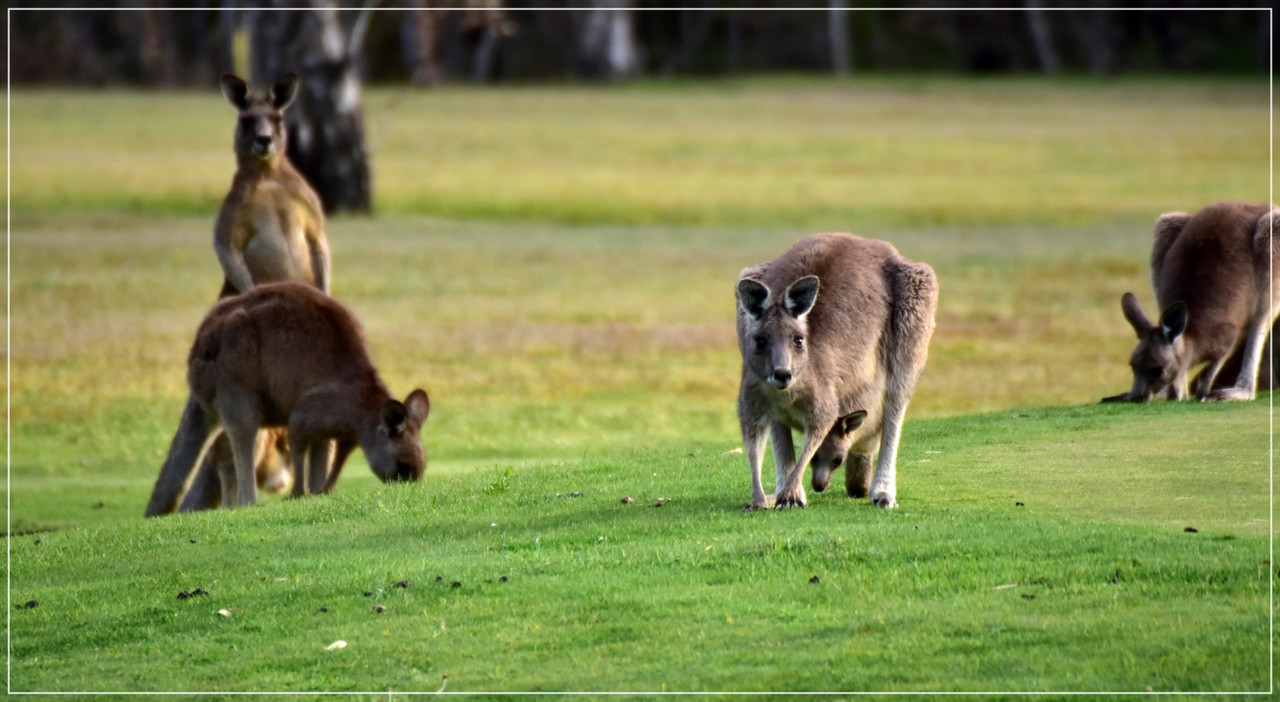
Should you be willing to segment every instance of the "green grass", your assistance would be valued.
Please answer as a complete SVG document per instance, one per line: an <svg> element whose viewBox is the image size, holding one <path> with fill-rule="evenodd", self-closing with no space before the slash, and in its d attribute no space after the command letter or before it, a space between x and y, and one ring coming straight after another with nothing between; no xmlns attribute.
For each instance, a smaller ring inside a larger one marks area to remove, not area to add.
<svg viewBox="0 0 1280 702"><path fill-rule="evenodd" d="M586 87L419 90L380 88L368 90L365 105L377 206L382 212L529 222L730 225L840 229L852 226L1059 225L1105 222L1150 222L1156 214L1228 197L1267 198L1268 92L1266 80L1044 79L961 80L949 77L891 78L860 76L850 80L735 80L712 83L663 83L604 89ZM14 203L47 211L73 207L206 215L216 206L230 181L232 110L213 87L199 94L107 93L19 90L12 102Z"/></svg>
<svg viewBox="0 0 1280 702"><path fill-rule="evenodd" d="M901 509L887 513L836 494L815 496L803 512L743 514L749 486L741 456L722 454L731 441L648 451L620 451L506 472L502 465L431 476L426 484L383 489L362 475L330 498L14 538L14 601L38 600L38 608L14 610L13 689L144 690L433 691L447 673L450 690L806 690L1257 691L1268 686L1267 408L1255 403L1235 406L1090 407L921 421L909 425L901 458ZM1199 435L1195 442L1150 442L1152 434ZM199 587L211 594L180 602L176 593ZM339 638L350 643L342 652L323 649ZM104 569L103 560L146 565Z"/></svg>
<svg viewBox="0 0 1280 702"><path fill-rule="evenodd" d="M1126 289L1150 304L1146 259L1155 215L1230 197L1263 199L1266 181L1266 85L1247 81L970 81L862 78L850 82L770 80L514 90L371 91L368 102L379 217L330 221L335 293L362 319L379 369L397 394L423 384L434 400L424 436L431 459L425 484L393 489L376 484L358 456L332 497L148 521L139 518L185 397L183 362L196 326L222 284L210 248L212 213L231 175L231 111L217 95L19 90L13 96L9 470L11 600L40 606L12 611L12 690L434 691L447 672L449 690L862 690L1233 691L1269 687L1270 397L1238 405L1095 406L1096 399L1128 388L1132 335L1116 304ZM750 489L734 409L740 363L734 340L732 283L741 267L776 256L800 235L833 228L886 239L938 271L942 293L928 367L913 402L899 461L899 510L885 513L835 494L813 495L807 511L743 515ZM208 597L174 599L199 586Z"/></svg>

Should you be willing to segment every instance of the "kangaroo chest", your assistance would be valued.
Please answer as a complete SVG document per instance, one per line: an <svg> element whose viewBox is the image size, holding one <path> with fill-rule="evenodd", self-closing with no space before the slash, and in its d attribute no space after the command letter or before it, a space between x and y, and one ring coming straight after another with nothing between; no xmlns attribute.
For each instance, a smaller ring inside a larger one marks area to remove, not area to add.
<svg viewBox="0 0 1280 702"><path fill-rule="evenodd" d="M233 244L241 250L255 284L286 281L314 282L307 232L315 230L315 222L306 203L279 181L265 178L254 189L236 216Z"/></svg>

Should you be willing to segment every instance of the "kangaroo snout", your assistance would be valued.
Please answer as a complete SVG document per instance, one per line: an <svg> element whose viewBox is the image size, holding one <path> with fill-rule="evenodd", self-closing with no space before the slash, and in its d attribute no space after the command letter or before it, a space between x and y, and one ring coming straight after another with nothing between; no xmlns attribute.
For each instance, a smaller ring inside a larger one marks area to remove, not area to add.
<svg viewBox="0 0 1280 702"><path fill-rule="evenodd" d="M793 378L791 371L786 369L776 369L772 374L768 381L772 385L780 389L784 389L789 386Z"/></svg>

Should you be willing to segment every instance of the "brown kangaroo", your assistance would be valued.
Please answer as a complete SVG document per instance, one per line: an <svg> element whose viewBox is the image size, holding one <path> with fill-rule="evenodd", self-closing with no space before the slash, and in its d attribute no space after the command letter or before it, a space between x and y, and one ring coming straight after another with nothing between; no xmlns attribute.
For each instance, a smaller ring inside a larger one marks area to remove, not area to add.
<svg viewBox="0 0 1280 702"><path fill-rule="evenodd" d="M188 382L191 394L147 508L147 516L171 512L208 439L220 425L228 436L234 457L236 485L227 506L255 504L257 497L254 470L255 437L261 426L287 426L296 487L303 484L316 494L331 489L352 449L359 443L373 472L384 482L421 479L426 461L418 433L429 412L429 397L419 388L410 393L403 403L393 399L373 366L361 328L351 313L341 304L311 286L295 283L262 284L243 294L220 301L201 323L188 358ZM327 475L328 441L338 444L333 464Z"/></svg>
<svg viewBox="0 0 1280 702"><path fill-rule="evenodd" d="M265 98L251 98L244 80L227 73L221 79L222 92L240 113L233 142L238 168L215 224L214 248L226 278L218 299L237 294L264 283L293 281L310 283L329 293L330 257L324 230L324 215L317 195L286 157L287 133L283 125L283 113L296 95L298 78L292 73L278 79ZM184 512L217 507L219 503L232 504L225 492L234 485L232 453L224 435L220 433L209 448L177 511ZM257 474L258 486L280 494L289 488L287 440L282 429L267 430L259 440ZM302 486L294 485L294 494L299 496Z"/></svg>
<svg viewBox="0 0 1280 702"><path fill-rule="evenodd" d="M233 143L238 167L215 224L213 245L226 277L222 296L244 292L263 282L295 281L308 282L326 293L330 291L330 255L326 238L324 216L319 197L286 157L287 137L282 114L295 97L299 78L291 73L277 80L265 98L251 97L244 81L231 73L221 77L222 91L240 113Z"/></svg>
<svg viewBox="0 0 1280 702"><path fill-rule="evenodd" d="M1280 221L1280 209L1270 204L1229 201L1209 205L1193 216L1179 212L1162 215L1156 222L1151 257L1151 276L1156 299L1161 311L1159 324L1152 323L1141 309L1133 293L1125 293L1121 301L1122 311L1140 339L1129 360L1135 378L1130 392L1104 398L1103 402L1127 401L1145 402L1162 393L1173 401L1188 398L1188 372L1194 366L1208 362L1191 384L1190 393L1200 400L1224 401L1249 400L1255 398L1260 362L1278 311L1273 303L1280 291L1270 273L1270 261L1278 252L1273 234ZM1217 379L1227 365L1239 369L1233 384L1223 386Z"/></svg>
<svg viewBox="0 0 1280 702"><path fill-rule="evenodd" d="M845 485L851 497L869 496L878 507L896 508L896 454L906 409L926 362L938 297L938 284L932 268L903 258L890 243L832 232L803 238L777 259L743 270L737 282L737 330L743 365L738 411L753 486L750 508L806 506L802 472L828 440L830 451L847 450L853 458ZM777 486L776 498L763 493L761 466L766 436L772 438ZM835 460L829 455L825 464L815 466L813 488L821 493L827 487ZM792 442L792 429L803 431L804 442L799 461ZM874 478L869 480L871 452L879 449ZM865 429L855 438L844 439L843 429L850 435L861 426Z"/></svg>

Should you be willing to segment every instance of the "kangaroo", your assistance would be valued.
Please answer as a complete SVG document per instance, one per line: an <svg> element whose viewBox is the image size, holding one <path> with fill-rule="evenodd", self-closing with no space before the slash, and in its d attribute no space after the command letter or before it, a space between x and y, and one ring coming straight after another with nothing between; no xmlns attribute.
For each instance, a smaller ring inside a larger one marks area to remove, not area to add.
<svg viewBox="0 0 1280 702"><path fill-rule="evenodd" d="M862 427L862 433L843 446L857 458L846 479L847 493L854 497L870 497L876 506L896 508L896 454L906 409L926 362L938 298L938 283L931 267L905 259L889 243L846 234L828 233L802 238L779 258L742 270L737 283L737 333L743 365L738 407L746 457L752 476L752 497L748 509L807 505L802 483L804 468L826 443L837 452L845 434ZM767 433L775 455L776 496L765 496L760 470ZM815 469L813 488L821 493L827 487L834 461L829 455L827 464ZM801 430L804 438L800 459L796 460L791 430ZM879 449L874 478L868 482L871 451ZM840 416L847 408L859 408L867 413Z"/></svg>
<svg viewBox="0 0 1280 702"><path fill-rule="evenodd" d="M221 297L244 292L263 282L296 281L308 282L326 293L330 292L330 255L325 232L324 216L319 197L286 156L287 140L283 113L297 95L298 77L291 73L277 80L264 99L251 96L244 80L230 73L221 76L222 91L239 113L233 144L238 166L214 226L214 248L226 276Z"/></svg>
<svg viewBox="0 0 1280 702"><path fill-rule="evenodd" d="M1146 402L1162 393L1169 399L1182 400L1192 394L1201 401L1235 401L1255 398L1260 362L1278 311L1273 304L1280 290L1270 273L1270 259L1278 253L1273 233L1280 222L1280 209L1271 204L1228 201L1209 205L1194 215L1178 212L1161 215L1155 225L1151 258L1151 278L1160 314L1159 325L1148 320L1133 293L1126 291L1121 300L1122 312L1140 339L1129 360L1134 376L1131 391L1104 398L1102 402ZM1227 365L1239 369L1232 385L1219 382L1219 375ZM1189 369L1207 361L1206 365L1188 386Z"/></svg>
<svg viewBox="0 0 1280 702"><path fill-rule="evenodd" d="M319 197L286 157L287 133L283 126L283 113L296 96L298 80L294 73L279 78L265 98L251 98L245 81L230 73L221 77L222 92L240 113L233 142L238 168L214 226L214 249L225 275L219 299L238 294L262 283L293 281L310 283L329 293L331 263ZM234 463L225 435L219 434L205 456L178 510L184 512L217 507L219 503L232 504L225 493L234 487ZM289 489L287 441L282 430L267 430L261 438L257 472L258 486L280 494Z"/></svg>
<svg viewBox="0 0 1280 702"><path fill-rule="evenodd" d="M261 426L287 426L295 487L315 493L330 491L351 451L359 443L373 471L383 482L421 479L427 461L418 435L430 409L428 394L417 388L402 402L393 399L373 365L360 325L344 306L313 287L295 282L262 285L218 303L201 323L188 357L188 381L191 393L146 511L147 516L171 512L207 441L220 425L227 433L234 459L236 482L233 505L242 506L257 503L254 469L255 436ZM331 470L326 473L330 440L337 446Z"/></svg>

